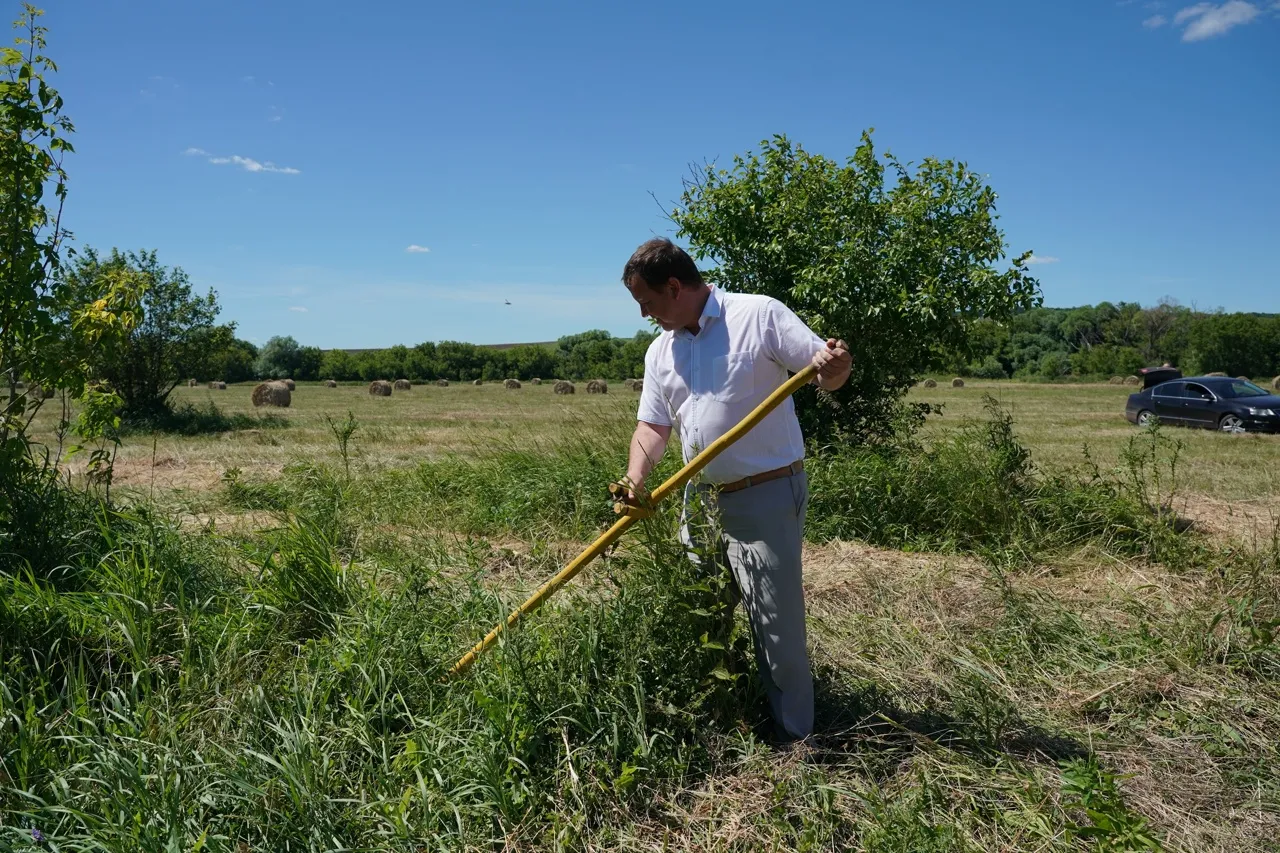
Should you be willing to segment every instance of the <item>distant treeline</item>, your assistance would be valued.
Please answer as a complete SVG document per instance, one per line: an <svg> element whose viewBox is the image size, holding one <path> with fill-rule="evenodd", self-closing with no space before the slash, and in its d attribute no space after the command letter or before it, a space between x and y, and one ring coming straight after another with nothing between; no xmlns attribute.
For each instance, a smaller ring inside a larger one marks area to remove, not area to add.
<svg viewBox="0 0 1280 853"><path fill-rule="evenodd" d="M1216 371L1262 379L1280 374L1280 314L1202 313L1167 302L1146 309L1135 303L1101 303L1095 306L1032 309L1016 315L1008 325L979 319L973 325L969 351L939 353L936 370L973 377L1045 379L1127 376L1144 367L1169 362L1189 374ZM525 344L500 348L450 341L356 351L302 346L290 337L271 338L261 349L249 342L225 336L211 352L198 379L220 379L231 382L286 376L303 381L326 379L345 381L404 378L417 381L518 378L620 379L642 375L644 354L654 335L643 331L630 338L615 338L605 331L595 330L564 337L552 344Z"/></svg>
<svg viewBox="0 0 1280 853"><path fill-rule="evenodd" d="M404 378L415 381L442 379L458 381L516 378L619 379L642 376L645 351L655 335L641 332L630 338L616 338L604 331L594 330L561 338L553 344L526 344L500 348L450 341L421 343L414 346L397 345L384 349L354 351L301 346L291 337L273 337L260 349L249 342L237 339L225 342L225 346L210 355L200 380L219 379L230 382L267 378L288 377L301 381L332 379L342 381Z"/></svg>
<svg viewBox="0 0 1280 853"><path fill-rule="evenodd" d="M1170 363L1188 374L1221 371L1231 375L1264 378L1280 374L1280 314L1202 313L1168 302L1145 309L1135 303L1107 303L1073 308L1039 308L1025 311L1003 325L980 320L974 324L969 352L942 354L938 369L981 378L1035 378L1128 376L1143 367Z"/></svg>

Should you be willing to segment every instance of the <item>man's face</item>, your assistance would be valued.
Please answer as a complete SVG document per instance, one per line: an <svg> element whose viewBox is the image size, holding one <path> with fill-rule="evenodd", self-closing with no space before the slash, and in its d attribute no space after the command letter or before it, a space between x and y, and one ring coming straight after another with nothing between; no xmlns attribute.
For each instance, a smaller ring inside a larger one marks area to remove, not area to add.
<svg viewBox="0 0 1280 853"><path fill-rule="evenodd" d="M681 289L679 282L672 279L660 288L655 289L638 277L634 277L626 286L639 306L643 318L652 317L663 330L673 330L684 325L679 297Z"/></svg>

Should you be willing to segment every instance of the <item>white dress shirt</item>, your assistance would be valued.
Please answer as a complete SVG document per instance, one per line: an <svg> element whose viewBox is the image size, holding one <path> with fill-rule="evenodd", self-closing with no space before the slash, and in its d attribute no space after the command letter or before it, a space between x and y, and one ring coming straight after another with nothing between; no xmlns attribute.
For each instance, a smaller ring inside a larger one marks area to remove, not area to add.
<svg viewBox="0 0 1280 853"><path fill-rule="evenodd" d="M740 421L793 374L811 363L813 355L826 344L782 303L768 296L728 293L712 286L695 335L683 328L662 333L648 348L637 420L660 426L672 426L679 434L686 463ZM790 397L735 443L726 449L703 470L703 480L709 483L725 483L788 465L804 457L803 439Z"/></svg>

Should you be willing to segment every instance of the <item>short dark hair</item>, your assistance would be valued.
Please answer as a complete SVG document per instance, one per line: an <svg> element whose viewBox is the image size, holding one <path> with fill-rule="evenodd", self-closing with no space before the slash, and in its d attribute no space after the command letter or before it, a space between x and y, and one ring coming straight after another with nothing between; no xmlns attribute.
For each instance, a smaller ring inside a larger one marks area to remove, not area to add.
<svg viewBox="0 0 1280 853"><path fill-rule="evenodd" d="M645 242L638 247L625 265L622 277L622 282L628 284L635 278L639 278L652 288L659 289L671 278L676 278L683 286L694 287L704 284L704 279L690 255L667 238L655 238Z"/></svg>

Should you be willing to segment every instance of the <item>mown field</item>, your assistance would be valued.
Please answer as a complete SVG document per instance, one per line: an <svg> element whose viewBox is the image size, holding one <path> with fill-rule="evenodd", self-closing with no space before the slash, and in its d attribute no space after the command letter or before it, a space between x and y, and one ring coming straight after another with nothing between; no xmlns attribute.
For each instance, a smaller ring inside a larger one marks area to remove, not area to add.
<svg viewBox="0 0 1280 853"><path fill-rule="evenodd" d="M276 472L296 457L333 461L338 453L326 417L342 420L350 411L361 423L357 451L365 464L402 466L451 454L474 456L505 446L534 447L558 441L566 432L628 429L639 397L615 382L606 396L584 394L581 382L575 396L554 396L549 383L510 391L495 383L482 385L418 386L389 398L370 397L363 384L328 389L315 382L299 385L287 410L254 409L249 398L252 385L234 385L223 391L181 387L173 393L177 405L215 406L227 416L262 419L261 423L242 421L234 431L197 435L133 433L124 441L117 465L117 482L134 488L205 490L216 484L226 469L234 467L250 472ZM922 435L927 442L949 434L969 420L984 417L984 398L991 396L1012 415L1017 436L1040 467L1050 470L1078 467L1088 456L1102 468L1114 468L1137 429L1123 419L1123 405L1129 389L1101 384L1056 385L970 380L964 388L915 389L910 398L943 406L943 414L931 417ZM1180 429L1168 433L1184 446L1180 460L1178 491L1198 506L1265 516L1280 506L1280 437L1267 435L1222 435L1207 431ZM37 431L49 442L59 413L51 401L36 422Z"/></svg>
<svg viewBox="0 0 1280 853"><path fill-rule="evenodd" d="M979 383L918 393L946 408L925 427L922 445L883 455L850 450L814 462L805 580L819 701L816 746L782 751L770 745L741 622L725 618L721 576L697 574L676 546L676 516L670 507L578 579L460 680L442 680L455 658L611 520L601 486L621 470L636 394L554 396L549 386L421 387L381 400L356 387L299 386L292 408L265 418L248 404L249 388L178 390L179 402L215 403L234 430L194 436L130 434L117 461L118 518L108 531L96 505L49 491L24 553L41 555L26 572L6 571L0 606L0 851L44 848L131 850L827 850L926 851L1123 850L1238 851L1280 849L1280 545L1272 525L1280 437L1139 431L1122 420L1123 390L1109 387ZM357 424L344 457L335 429L351 412ZM984 392L1000 400L1011 419L984 410Z"/></svg>

